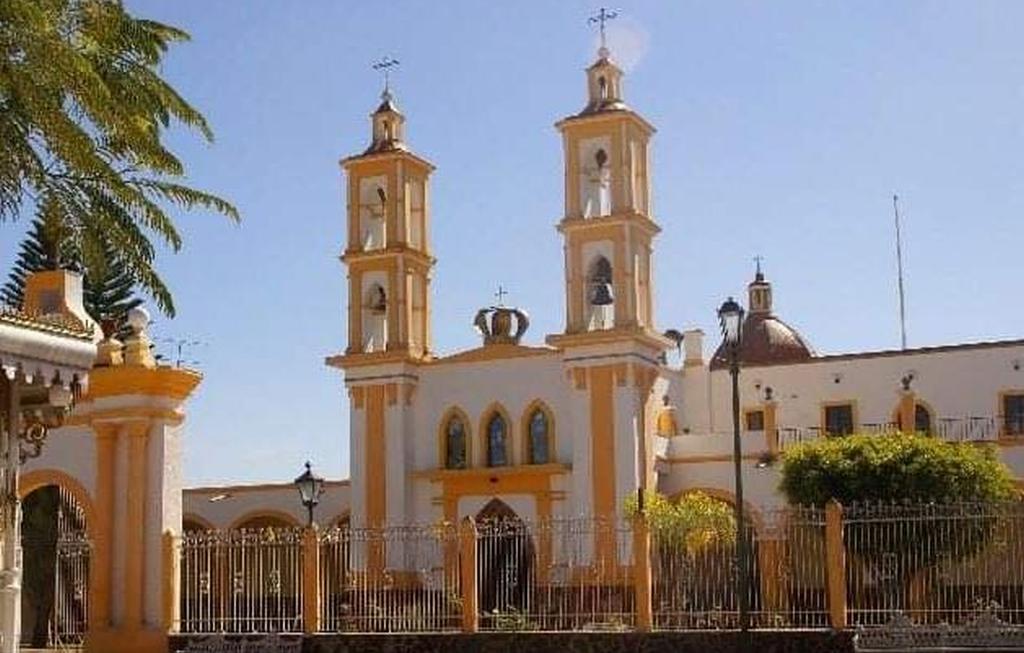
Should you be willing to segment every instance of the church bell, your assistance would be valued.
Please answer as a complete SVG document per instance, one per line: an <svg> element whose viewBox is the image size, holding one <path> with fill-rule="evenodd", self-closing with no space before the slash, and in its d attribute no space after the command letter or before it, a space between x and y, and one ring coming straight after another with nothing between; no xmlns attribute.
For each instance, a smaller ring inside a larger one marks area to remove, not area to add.
<svg viewBox="0 0 1024 653"><path fill-rule="evenodd" d="M614 303L614 299L612 285L606 282L599 282L594 285L591 300L591 305L602 306L606 306Z"/></svg>

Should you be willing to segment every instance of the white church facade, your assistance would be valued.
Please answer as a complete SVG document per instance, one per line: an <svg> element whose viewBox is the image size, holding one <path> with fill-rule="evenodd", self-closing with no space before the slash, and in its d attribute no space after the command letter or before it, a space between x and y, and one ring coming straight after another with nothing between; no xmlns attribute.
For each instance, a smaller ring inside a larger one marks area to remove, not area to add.
<svg viewBox="0 0 1024 653"><path fill-rule="evenodd" d="M562 518L623 516L628 498L645 489L674 497L696 489L730 502L733 496L730 378L723 355L707 346L700 330L664 333L657 325L653 269L659 225L652 208L650 149L655 128L624 102L621 72L603 48L587 73L587 105L556 124L564 147L564 214L556 226L564 243L564 328L537 345L523 344L529 321L525 312L504 305L482 309L473 322L483 341L471 350L445 355L432 349L431 271L435 264L428 187L434 166L409 148L404 119L389 92L373 114L370 146L342 161L347 189L347 231L342 259L348 274L347 348L325 361L343 376L350 409L348 429L351 479L328 481L315 518L323 526L347 522L358 530L457 522L465 517L512 514L528 523ZM90 570L92 650L157 650L175 611L175 538L190 530L303 525L307 516L292 483L182 489L181 432L185 427L187 399L201 382L198 373L156 365L142 320L137 318L128 341L103 340L85 393L63 427L52 432L42 455L26 463L20 492L23 498L42 487L57 486L74 498L94 552ZM858 431L918 430L936 437L994 445L1018 479L1024 478L1024 339L903 350L820 355L773 311L773 288L759 268L748 287L740 382L745 496L757 527L761 509L782 506L777 460L793 442ZM384 547L368 547L364 564L379 570L400 565Z"/></svg>
<svg viewBox="0 0 1024 653"><path fill-rule="evenodd" d="M699 329L667 337L656 327L653 264L659 227L651 208L650 149L654 128L623 101L622 74L603 49L587 73L587 103L583 110L556 123L564 145L565 213L557 227L564 243L565 327L538 347L521 343L529 318L520 310L500 305L481 310L473 321L482 338L480 347L446 356L433 351L431 337L431 270L435 261L430 235L429 178L435 167L410 149L405 137L405 120L388 91L372 117L372 141L366 151L341 161L347 180L347 244L342 258L349 272L348 347L326 362L342 372L349 397L351 480L330 483L318 517L324 524L346 519L357 528L452 522L482 513L496 499L525 521L623 515L626 500L642 487L672 496L698 489L730 501L732 497L731 388L722 352L708 353ZM773 311L773 288L759 268L749 285L742 351L743 466L751 509L783 505L776 462L787 445L832 433L913 429L949 439L993 443L1019 478L1024 476L1024 340L820 356ZM185 490L183 511L193 527L231 527L262 515L301 524L303 511L290 484Z"/></svg>

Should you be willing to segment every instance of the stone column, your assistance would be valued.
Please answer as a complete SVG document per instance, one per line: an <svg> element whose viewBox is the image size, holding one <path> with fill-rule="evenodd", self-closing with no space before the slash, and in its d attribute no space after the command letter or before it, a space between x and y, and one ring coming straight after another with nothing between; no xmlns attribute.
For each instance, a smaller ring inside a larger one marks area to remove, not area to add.
<svg viewBox="0 0 1024 653"><path fill-rule="evenodd" d="M75 421L91 426L96 436L96 498L97 514L90 583L90 621L85 644L86 651L100 653L163 653L168 647L168 632L176 627L170 602L177 598L179 578L167 547L181 532L181 426L184 420L183 404L202 379L195 371L156 365L146 331L149 315L137 308L128 316L133 333L122 346L113 339L102 344L99 366L91 372L89 392L77 408Z"/></svg>

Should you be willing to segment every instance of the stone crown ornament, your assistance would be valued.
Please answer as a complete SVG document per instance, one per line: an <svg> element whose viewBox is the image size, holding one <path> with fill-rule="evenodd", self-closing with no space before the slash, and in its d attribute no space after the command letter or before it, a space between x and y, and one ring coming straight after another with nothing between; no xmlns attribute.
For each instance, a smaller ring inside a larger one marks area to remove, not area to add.
<svg viewBox="0 0 1024 653"><path fill-rule="evenodd" d="M529 318L525 312L516 308L491 306L478 311L474 320L474 327L483 335L485 345L502 344L508 344L517 345L529 327ZM515 332L511 330L515 321Z"/></svg>

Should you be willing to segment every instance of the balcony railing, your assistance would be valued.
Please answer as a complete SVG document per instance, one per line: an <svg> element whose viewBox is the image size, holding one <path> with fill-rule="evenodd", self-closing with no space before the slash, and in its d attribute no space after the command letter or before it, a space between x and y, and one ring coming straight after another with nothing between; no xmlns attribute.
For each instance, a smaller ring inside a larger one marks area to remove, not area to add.
<svg viewBox="0 0 1024 653"><path fill-rule="evenodd" d="M1010 416L967 416L934 418L928 428L924 433L943 440L957 442L991 442L1010 439L1024 440L1024 414ZM779 445L781 449L828 435L826 429L818 426L808 427L779 427ZM898 423L889 421L863 422L854 427L854 432L861 433L883 435L895 434L901 430Z"/></svg>

